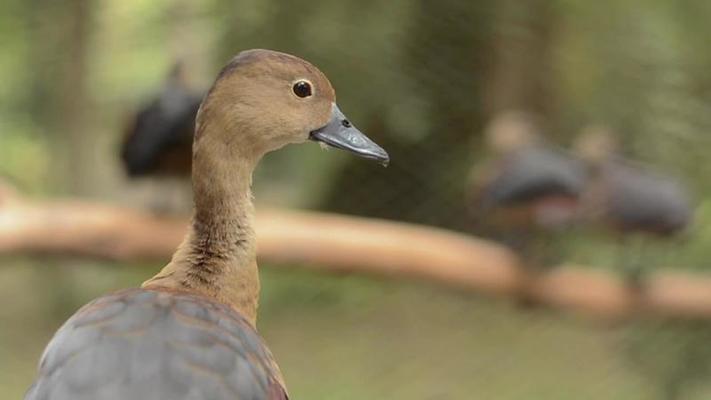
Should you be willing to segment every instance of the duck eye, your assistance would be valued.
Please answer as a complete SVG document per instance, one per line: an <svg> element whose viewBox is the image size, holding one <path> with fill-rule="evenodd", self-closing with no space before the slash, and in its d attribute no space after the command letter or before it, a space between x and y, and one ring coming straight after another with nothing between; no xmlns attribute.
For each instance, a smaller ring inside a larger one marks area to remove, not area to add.
<svg viewBox="0 0 711 400"><path fill-rule="evenodd" d="M298 97L303 98L308 97L312 95L312 90L311 85L309 82L301 80L301 81L296 82L293 87L293 91Z"/></svg>

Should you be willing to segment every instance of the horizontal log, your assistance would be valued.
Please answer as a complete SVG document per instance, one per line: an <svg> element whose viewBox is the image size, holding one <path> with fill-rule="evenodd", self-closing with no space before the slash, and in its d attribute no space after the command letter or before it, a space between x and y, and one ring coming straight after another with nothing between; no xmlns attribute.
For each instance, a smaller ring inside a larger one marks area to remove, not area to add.
<svg viewBox="0 0 711 400"><path fill-rule="evenodd" d="M661 270L651 276L644 290L631 289L613 274L579 266L566 266L541 276L530 276L513 253L499 244L446 230L404 223L323 213L269 209L257 212L257 227L259 261L285 267L296 265L332 272L357 273L431 281L452 287L501 296L523 296L545 305L610 318L618 318L641 314L688 318L711 318L711 278ZM0 191L0 254L79 256L127 262L138 261L166 262L182 238L187 226L187 219L159 217L142 211L76 200L28 201L15 196L3 196Z"/></svg>

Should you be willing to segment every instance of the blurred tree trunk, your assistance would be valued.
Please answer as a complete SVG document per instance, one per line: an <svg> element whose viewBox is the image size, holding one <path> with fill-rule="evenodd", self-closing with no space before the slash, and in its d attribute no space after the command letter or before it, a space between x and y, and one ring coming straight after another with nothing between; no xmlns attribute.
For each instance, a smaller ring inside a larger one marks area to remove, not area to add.
<svg viewBox="0 0 711 400"><path fill-rule="evenodd" d="M54 61L55 54L53 49L57 49L59 45L59 29L57 25L50 23L59 12L57 4L49 0L30 0L25 3L25 13L27 20L30 47L28 53L27 65L33 70L31 75L35 78L29 81L30 86L28 87L29 109L34 120L49 132L51 123L53 119L50 99L52 94L52 75L56 69Z"/></svg>
<svg viewBox="0 0 711 400"><path fill-rule="evenodd" d="M69 176L68 180L69 190L75 193L87 194L91 192L93 178L90 174L95 161L93 155L96 148L96 138L87 131L86 116L89 111L89 96L87 90L88 50L93 1L89 0L70 0L68 4L66 35L66 53L61 72L62 81L57 98L59 102L59 112L62 117L59 124L59 134L64 133L68 139L65 145L63 157L67 162Z"/></svg>
<svg viewBox="0 0 711 400"><path fill-rule="evenodd" d="M557 24L557 16L553 2L546 0L532 0L524 2L513 0L502 0L497 3L496 16L496 30L493 43L493 58L485 95L487 115L492 116L500 112L513 109L534 112L547 119L553 116L554 104L551 84L553 80L552 59L553 41Z"/></svg>
<svg viewBox="0 0 711 400"><path fill-rule="evenodd" d="M409 77L411 94L425 105L427 126L423 136L415 141L407 133L388 127L385 110L374 111L370 122L361 127L388 151L392 161L389 170L375 172L363 166L360 160L353 160L343 168L325 202L325 208L332 211L367 215L463 229L465 225L464 183L469 166L480 143L479 132L483 121L484 111L482 96L484 86L486 65L491 50L492 24L490 13L493 2L471 2L456 0L434 2L422 0L418 3L411 26L410 39L403 62L404 66L392 66L401 69ZM416 110L404 110L413 115Z"/></svg>
<svg viewBox="0 0 711 400"><path fill-rule="evenodd" d="M551 89L552 67L551 50L555 32L556 15L553 5L548 0L481 2L448 0L441 2L421 1L412 24L411 40L404 63L412 84L413 96L419 96L427 106L428 131L424 138L414 143L397 138L407 136L390 128L382 111L375 113L364 130L391 153L392 165L388 172L375 174L355 160L346 165L326 200L326 207L332 211L361 214L438 225L458 229L468 229L465 200L467 175L472 163L482 152L481 128L495 113L514 108L529 110L551 118L555 106Z"/></svg>
<svg viewBox="0 0 711 400"><path fill-rule="evenodd" d="M51 145L51 155L48 186L51 190L87 194L92 184L91 176L96 139L86 130L86 116L90 114L86 83L89 34L93 2L89 0L69 0L65 1L31 0L26 3L26 14L31 37L28 66L33 69L34 78L31 82L29 99L31 115L48 137ZM39 288L46 288L46 282L51 282L51 287L40 292L46 303L52 305L49 314L66 313L72 298L73 279L61 268L44 268L40 280L34 283ZM63 261L49 263L55 267Z"/></svg>
<svg viewBox="0 0 711 400"><path fill-rule="evenodd" d="M50 136L52 147L52 182L61 182L61 187L75 193L88 193L92 184L91 167L94 161L95 139L86 129L87 116L90 112L87 88L87 72L88 50L94 2L87 0L68 0L61 2L54 2L43 0L35 0L29 3L30 26L33 37L29 63L36 71L37 79L31 89L34 114L43 129Z"/></svg>
<svg viewBox="0 0 711 400"><path fill-rule="evenodd" d="M260 23L256 23L246 15L242 6L237 2L230 0L219 0L216 4L217 12L228 17L229 22L220 41L221 45L217 52L217 64L223 66L229 59L240 51L254 46L295 53L298 48L300 55L308 58L308 46L303 46L301 33L312 21L311 17L313 9L320 6L321 1L299 0L284 1L278 0L261 0L260 6L268 10Z"/></svg>
<svg viewBox="0 0 711 400"><path fill-rule="evenodd" d="M213 46L200 35L202 8L205 6L192 0L175 0L167 7L170 53L174 63L181 62L187 73L186 79L189 85L197 87L204 84L211 84L211 81L203 82L202 76L212 76L214 72L211 58L215 53Z"/></svg>

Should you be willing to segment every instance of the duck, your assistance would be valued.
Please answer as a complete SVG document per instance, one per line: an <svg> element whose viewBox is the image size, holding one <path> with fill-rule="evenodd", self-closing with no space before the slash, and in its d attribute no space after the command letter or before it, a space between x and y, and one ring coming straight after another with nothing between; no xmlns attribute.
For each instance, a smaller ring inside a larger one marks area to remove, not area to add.
<svg viewBox="0 0 711 400"><path fill-rule="evenodd" d="M485 137L492 154L490 162L475 166L471 172L469 201L472 218L479 224L499 235L503 235L503 240L526 260L528 265L539 267L551 262L545 252L549 240L553 234L566 230L575 223L579 201L587 179L587 175L583 163L561 148L544 140L534 115L523 111L505 111L493 118L485 130Z"/></svg>
<svg viewBox="0 0 711 400"><path fill-rule="evenodd" d="M178 60L173 65L159 93L149 102L138 110L131 119L124 134L124 139L121 145L120 154L122 165L128 177L133 179L151 176L163 177L167 176L189 179L191 171L192 147L196 115L205 93L190 86L186 64L183 60Z"/></svg>
<svg viewBox="0 0 711 400"><path fill-rule="evenodd" d="M168 264L139 287L116 292L91 301L67 320L49 342L41 358L36 379L26 394L26 400L193 399L238 399L269 400L288 399L286 386L278 365L256 328L260 284L256 256L253 201L251 191L252 173L263 156L286 145L313 141L386 164L390 161L387 152L358 130L337 106L335 92L327 77L312 64L295 56L271 50L257 49L240 52L222 69L201 104L196 119L192 167L194 210L187 234Z"/></svg>
<svg viewBox="0 0 711 400"><path fill-rule="evenodd" d="M601 124L591 124L583 129L576 141L574 150L578 158L584 162L590 174L581 208L581 216L589 224L602 227L615 235L622 244L620 261L629 278L632 286L637 287L643 274L642 265L631 259L628 254L632 247L627 243L635 237L641 240L637 243L641 248L651 239L671 240L683 237L693 221L694 213L693 199L689 189L680 179L643 163L624 156L615 135L611 129Z"/></svg>

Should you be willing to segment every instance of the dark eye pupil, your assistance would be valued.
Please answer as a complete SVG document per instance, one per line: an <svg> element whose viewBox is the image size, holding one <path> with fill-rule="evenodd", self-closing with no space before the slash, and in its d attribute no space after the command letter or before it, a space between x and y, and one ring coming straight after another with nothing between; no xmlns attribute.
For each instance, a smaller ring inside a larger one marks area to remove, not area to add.
<svg viewBox="0 0 711 400"><path fill-rule="evenodd" d="M293 89L294 93L299 97L304 98L310 96L312 93L311 85L307 82L304 81L300 81L295 84L294 83Z"/></svg>

